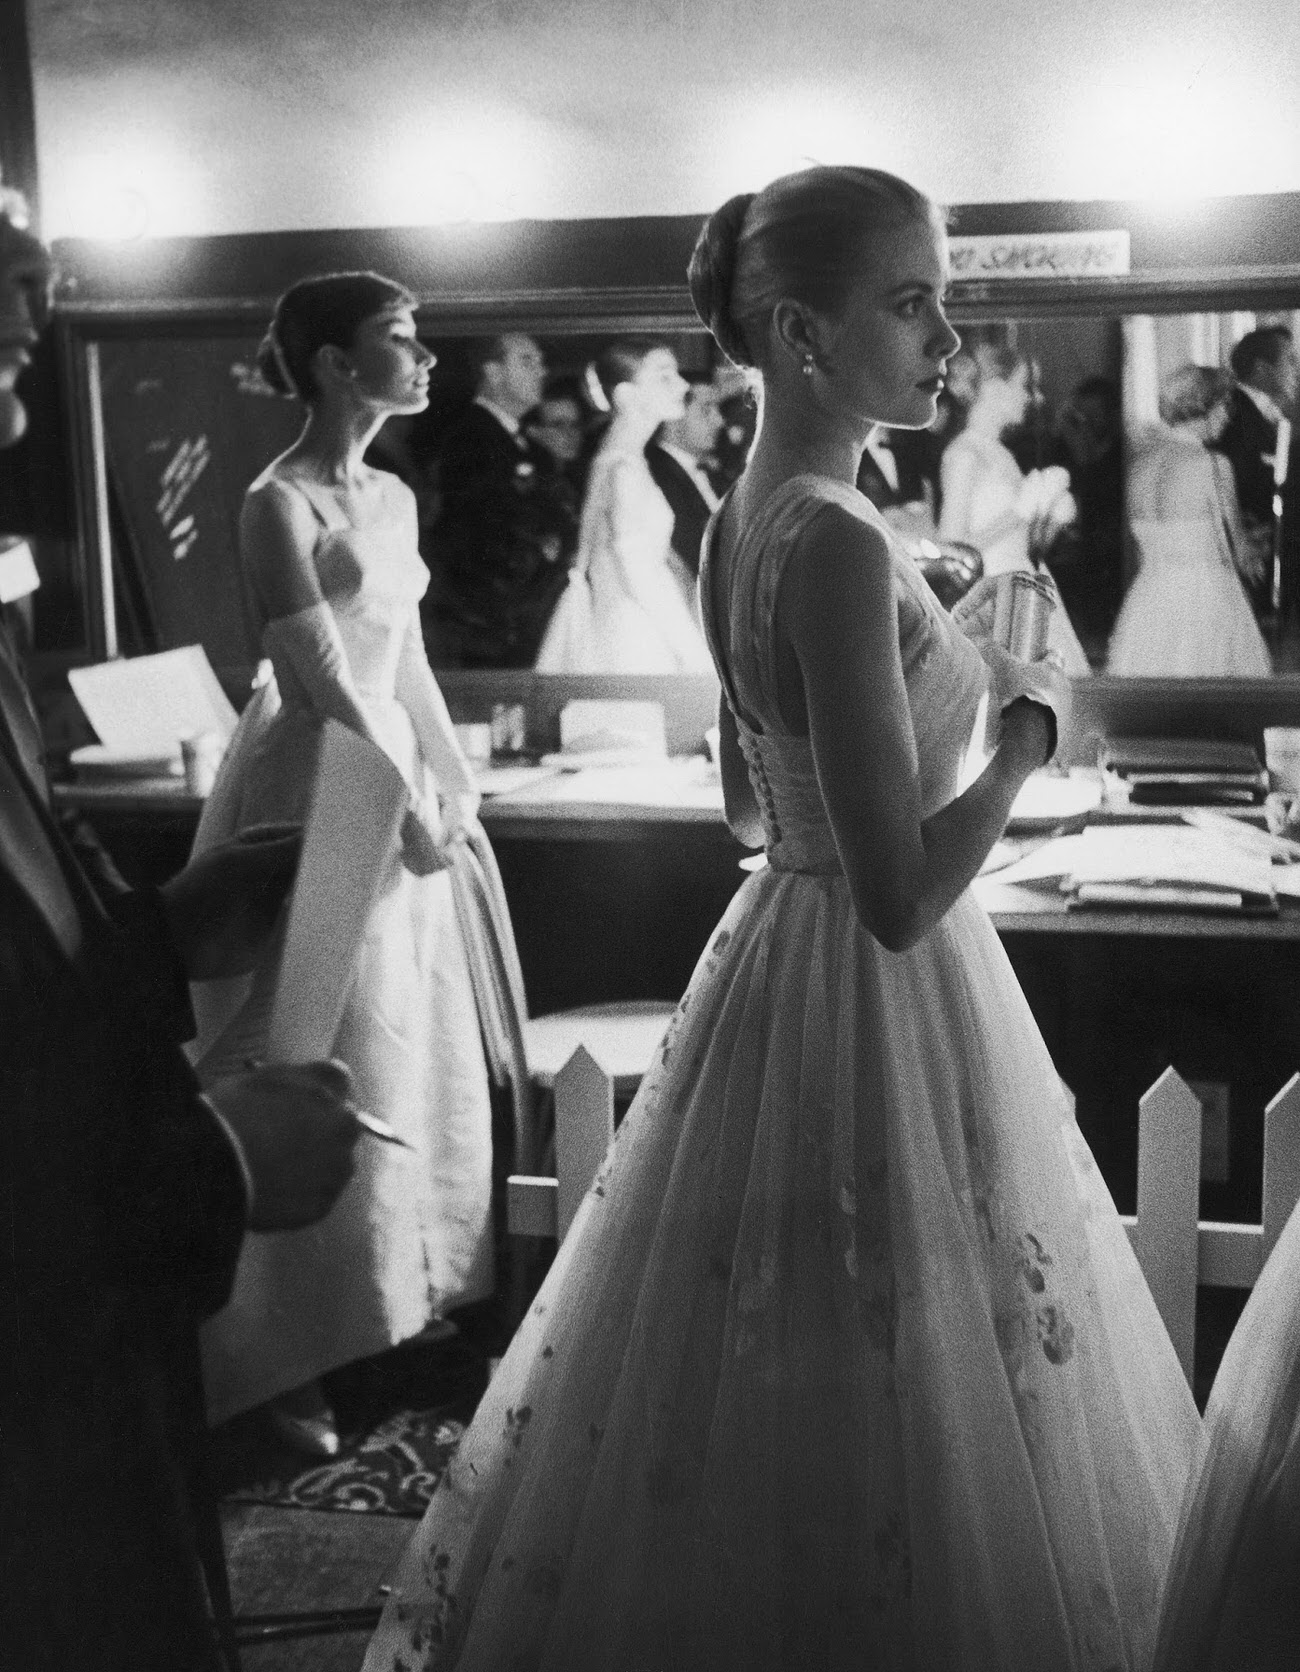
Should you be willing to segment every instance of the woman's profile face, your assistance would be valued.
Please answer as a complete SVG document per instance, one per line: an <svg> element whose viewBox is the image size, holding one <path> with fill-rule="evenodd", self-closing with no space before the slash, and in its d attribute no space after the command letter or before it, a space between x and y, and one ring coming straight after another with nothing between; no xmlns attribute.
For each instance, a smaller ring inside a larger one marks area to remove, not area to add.
<svg viewBox="0 0 1300 1672"><path fill-rule="evenodd" d="M392 413L415 413L428 405L429 374L436 357L418 340L412 308L395 303L364 319L357 327L347 358L357 394L368 404Z"/></svg>
<svg viewBox="0 0 1300 1672"><path fill-rule="evenodd" d="M913 220L877 240L877 248L837 319L833 320L823 363L828 396L856 419L920 430L934 421L946 363L961 343L943 311L943 298L948 279L946 237L927 217Z"/></svg>
<svg viewBox="0 0 1300 1672"><path fill-rule="evenodd" d="M685 401L689 385L680 375L675 357L668 348L656 348L648 352L631 380L631 386L647 417L652 417L656 424L681 418L685 411Z"/></svg>

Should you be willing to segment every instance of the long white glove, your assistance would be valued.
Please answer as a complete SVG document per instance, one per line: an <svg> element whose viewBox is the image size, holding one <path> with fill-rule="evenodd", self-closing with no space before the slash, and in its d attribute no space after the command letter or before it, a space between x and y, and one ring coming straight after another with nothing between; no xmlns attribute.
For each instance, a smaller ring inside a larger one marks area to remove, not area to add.
<svg viewBox="0 0 1300 1672"><path fill-rule="evenodd" d="M461 748L444 699L429 665L417 614L413 610L402 645L396 670L395 695L411 718L417 741L437 784L445 840L459 840L478 813L481 797L472 769Z"/></svg>
<svg viewBox="0 0 1300 1672"><path fill-rule="evenodd" d="M291 614L268 621L262 637L268 652L291 669L318 715L335 719L382 749L383 745L365 711L352 676L345 647L331 606L324 599ZM445 867L444 836L437 807L430 807L414 789L401 828L403 863L417 876Z"/></svg>

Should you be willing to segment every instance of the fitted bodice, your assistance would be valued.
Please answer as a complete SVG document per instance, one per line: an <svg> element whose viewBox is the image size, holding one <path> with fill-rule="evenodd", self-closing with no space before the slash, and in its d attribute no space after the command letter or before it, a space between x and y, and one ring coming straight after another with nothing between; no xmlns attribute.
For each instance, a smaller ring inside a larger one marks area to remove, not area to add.
<svg viewBox="0 0 1300 1672"><path fill-rule="evenodd" d="M381 704L391 701L402 642L428 584L428 572L419 555L413 518L406 498L381 481L374 515L361 526L353 525L333 495L318 485L277 474L275 479L299 494L309 504L320 528L313 559L322 594L333 612L346 653L353 682L361 697ZM311 703L281 645L279 622L266 623L262 637L263 649L272 662L283 702L304 708Z"/></svg>
<svg viewBox="0 0 1300 1672"><path fill-rule="evenodd" d="M763 822L768 862L777 869L832 875L842 869L816 772L810 739L792 730L782 719L778 699L774 623L776 599L785 564L804 530L826 504L838 505L882 532L889 546L903 674L917 752L924 817L951 800L986 678L982 658L934 597L915 565L899 550L878 511L854 488L820 476L804 475L787 480L741 534L733 556L723 615L716 611L712 569L716 514L705 537L700 594L706 630L738 732Z"/></svg>
<svg viewBox="0 0 1300 1672"><path fill-rule="evenodd" d="M1132 533L1139 550L1141 568L1158 567L1163 570L1185 571L1222 568L1232 573L1233 567L1222 522L1208 516L1167 520L1137 519L1131 523Z"/></svg>

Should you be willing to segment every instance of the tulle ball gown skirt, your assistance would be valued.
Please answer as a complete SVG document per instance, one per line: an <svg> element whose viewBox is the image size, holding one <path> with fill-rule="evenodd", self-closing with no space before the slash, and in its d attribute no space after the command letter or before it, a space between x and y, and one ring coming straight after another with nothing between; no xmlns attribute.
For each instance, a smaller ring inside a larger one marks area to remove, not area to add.
<svg viewBox="0 0 1300 1672"><path fill-rule="evenodd" d="M857 925L845 880L765 870L746 882L707 948L664 1046L406 1554L366 1672L458 1667L468 1672L763 1672L879 1668L1021 1672L1140 1667L1149 1654L1160 1585L1201 1431L1190 1394L1109 1198L988 918L969 895L912 951L889 954Z"/></svg>

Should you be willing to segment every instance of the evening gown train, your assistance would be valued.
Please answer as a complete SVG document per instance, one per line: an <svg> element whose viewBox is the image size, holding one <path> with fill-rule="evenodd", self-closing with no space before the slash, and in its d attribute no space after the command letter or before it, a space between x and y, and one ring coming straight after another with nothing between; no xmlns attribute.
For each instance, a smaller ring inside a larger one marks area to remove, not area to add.
<svg viewBox="0 0 1300 1672"><path fill-rule="evenodd" d="M356 1146L354 1176L325 1220L305 1230L247 1237L230 1302L201 1332L210 1419L215 1422L416 1334L435 1316L491 1293L491 1125L487 1076L466 955L455 915L449 871L418 878L405 868L395 847L369 921L333 1053L352 1069L359 1103L392 1124L416 1152L365 1139ZM395 485L384 514L360 529L350 525L328 493L282 476L308 500L319 524L316 572L341 634L354 686L384 747L410 782L436 806L437 784L398 686L427 675L417 607L429 577L415 545L413 520ZM281 623L272 621L262 637L276 674L247 707L199 827L197 852L253 824L303 820L323 721L281 650ZM195 986L200 1054L211 1045L240 997L261 1017L276 963L265 959L252 989L218 982Z"/></svg>
<svg viewBox="0 0 1300 1672"><path fill-rule="evenodd" d="M695 614L693 580L672 547L673 515L641 452L629 453L614 447L601 450L593 461L583 506L577 555L566 586L548 623L535 664L538 671L553 673L710 673L709 652Z"/></svg>
<svg viewBox="0 0 1300 1672"><path fill-rule="evenodd" d="M1194 1402L1124 1232L990 920L968 891L912 950L889 953L857 921L805 738L778 712L772 612L783 565L801 533L829 502L888 533L867 500L842 484L807 475L786 482L739 540L725 634L711 613L709 539L701 588L714 655L737 720L766 832L767 866L745 881L706 948L661 1050L404 1557L365 1672L458 1666L464 1672L803 1672L1113 1669L1144 1665L1184 1487L1201 1444ZM900 646L927 815L951 799L985 677L981 660L902 553L890 547Z"/></svg>

